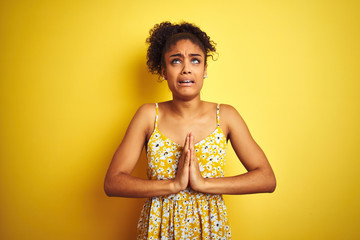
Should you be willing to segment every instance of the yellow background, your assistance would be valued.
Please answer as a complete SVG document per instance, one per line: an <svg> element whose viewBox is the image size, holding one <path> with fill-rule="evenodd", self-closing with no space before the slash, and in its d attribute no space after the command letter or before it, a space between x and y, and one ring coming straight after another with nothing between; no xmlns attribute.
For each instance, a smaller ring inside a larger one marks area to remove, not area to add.
<svg viewBox="0 0 360 240"><path fill-rule="evenodd" d="M185 20L197 24L217 42L218 60L209 62L208 75L202 93L203 100L230 104L236 107L247 123L254 137L267 155L277 176L278 186L274 194L259 194L244 196L225 196L234 239L360 239L360 233L360 153L359 148L360 124L360 1L171 1L131 1L17 0L0 2L0 57L1 97L0 233L0 239L135 239L137 222L144 199L107 198L103 191L103 181L107 168L133 114L142 103L168 100L171 95L165 83L158 83L156 77L148 73L145 65L146 39L149 29L155 24L165 20L176 21ZM227 174L232 175L245 172L229 146ZM143 155L134 174L145 178L145 159Z"/></svg>

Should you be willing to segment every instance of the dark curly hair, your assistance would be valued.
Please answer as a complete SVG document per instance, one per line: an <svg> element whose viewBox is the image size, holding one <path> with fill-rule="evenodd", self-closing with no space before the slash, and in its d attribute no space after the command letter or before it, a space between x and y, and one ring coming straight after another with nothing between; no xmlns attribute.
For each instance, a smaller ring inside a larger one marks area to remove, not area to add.
<svg viewBox="0 0 360 240"><path fill-rule="evenodd" d="M185 22L178 24L173 24L167 21L155 25L149 32L150 36L146 39L146 43L150 45L149 46L147 52L147 65L150 72L154 74L159 74L161 77L162 71L162 66L165 67L164 58L165 53L170 49L172 45L176 44L178 40L184 39L188 39L201 48L204 53L205 57L205 65L206 63L207 57L211 56L212 58L214 53L216 53L216 43L211 40L209 36L198 27L196 25Z"/></svg>

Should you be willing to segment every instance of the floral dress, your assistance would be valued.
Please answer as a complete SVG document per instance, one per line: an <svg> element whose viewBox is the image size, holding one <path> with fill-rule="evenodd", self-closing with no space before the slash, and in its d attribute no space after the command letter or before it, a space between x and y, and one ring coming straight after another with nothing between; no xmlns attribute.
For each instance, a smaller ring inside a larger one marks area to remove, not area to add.
<svg viewBox="0 0 360 240"><path fill-rule="evenodd" d="M201 193L188 188L178 193L159 197L148 198L144 204L138 224L138 239L159 239L163 240L172 239L231 239L231 233L225 204L222 195ZM148 178L158 180L175 178L177 169L177 164L182 152L183 147L169 139L160 132L157 127L159 109L156 102L156 107L155 128L148 142L146 151L148 160ZM205 178L215 178L224 176L226 146L226 138L219 124L219 104L217 107L217 128L207 137L201 141L195 144L195 151L198 159L201 175Z"/></svg>

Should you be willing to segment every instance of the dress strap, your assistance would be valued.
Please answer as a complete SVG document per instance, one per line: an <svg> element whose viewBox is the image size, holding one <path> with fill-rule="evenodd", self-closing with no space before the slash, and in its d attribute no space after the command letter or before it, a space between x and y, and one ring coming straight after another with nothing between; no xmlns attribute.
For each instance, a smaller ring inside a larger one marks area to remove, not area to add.
<svg viewBox="0 0 360 240"><path fill-rule="evenodd" d="M158 118L159 110L158 103L155 103L156 109L155 124L155 130L157 128Z"/></svg>
<svg viewBox="0 0 360 240"><path fill-rule="evenodd" d="M217 127L221 126L220 125L220 114L219 113L220 109L220 105L218 102L217 107Z"/></svg>

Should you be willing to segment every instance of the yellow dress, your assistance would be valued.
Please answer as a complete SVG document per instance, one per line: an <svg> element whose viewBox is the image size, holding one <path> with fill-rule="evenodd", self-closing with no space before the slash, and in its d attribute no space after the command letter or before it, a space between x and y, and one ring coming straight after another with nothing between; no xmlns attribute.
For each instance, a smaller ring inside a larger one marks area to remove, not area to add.
<svg viewBox="0 0 360 240"><path fill-rule="evenodd" d="M201 193L188 188L176 194L172 194L164 196L148 198L144 204L138 224L138 239L147 239L152 240L159 239L163 240L172 239L231 239L231 231L228 221L226 207L222 195ZM148 174L149 179L172 179L176 177L177 164L182 152L183 147L169 139L160 132L157 127L158 117L158 105L156 102L156 107L155 128L147 144ZM199 164L200 172L204 178L215 178L224 176L225 158L227 145L225 136L219 125L219 104L217 107L217 128L207 137L194 145Z"/></svg>

